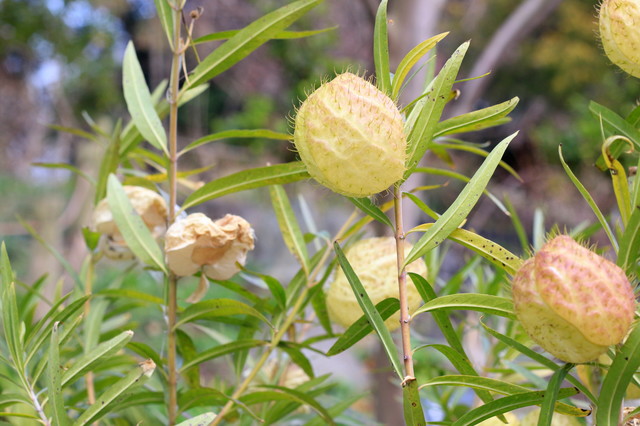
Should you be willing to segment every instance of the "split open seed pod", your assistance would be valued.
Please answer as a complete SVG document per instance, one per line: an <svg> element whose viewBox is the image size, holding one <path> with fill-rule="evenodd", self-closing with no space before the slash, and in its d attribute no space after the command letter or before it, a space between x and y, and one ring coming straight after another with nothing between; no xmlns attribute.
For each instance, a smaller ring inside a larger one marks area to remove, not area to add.
<svg viewBox="0 0 640 426"><path fill-rule="evenodd" d="M228 215L214 222L204 214L194 213L181 220L177 221L168 228L165 238L165 252L168 265L172 272L179 276L190 276L201 270L209 278L219 280L225 280L230 278L240 270L237 264L244 265L246 261L247 252L254 248L254 232L250 224L240 216Z"/></svg>

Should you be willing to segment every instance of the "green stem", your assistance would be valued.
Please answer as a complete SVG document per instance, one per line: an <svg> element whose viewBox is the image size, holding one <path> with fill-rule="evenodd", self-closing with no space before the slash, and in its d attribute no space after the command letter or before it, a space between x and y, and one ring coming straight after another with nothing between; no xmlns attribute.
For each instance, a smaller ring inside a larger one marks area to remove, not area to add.
<svg viewBox="0 0 640 426"><path fill-rule="evenodd" d="M184 5L182 1L178 1L172 6L174 27L173 32L173 50L168 101L170 106L169 115L169 168L168 172L169 186L169 202L168 225L172 224L175 220L177 195L177 159L178 107L180 68L180 63L183 52L181 36L182 9ZM175 326L177 319L177 277L170 272L166 281L168 286L167 297L167 324L168 328L167 359L169 393L168 398L168 422L170 426L175 425L178 416L177 387L178 378L177 367L177 350Z"/></svg>

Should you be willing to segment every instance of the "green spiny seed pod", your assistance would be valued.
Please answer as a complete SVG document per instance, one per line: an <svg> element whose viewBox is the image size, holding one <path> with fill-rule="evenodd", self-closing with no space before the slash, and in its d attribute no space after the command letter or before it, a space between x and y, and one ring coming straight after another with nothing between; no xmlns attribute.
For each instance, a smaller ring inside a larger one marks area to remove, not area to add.
<svg viewBox="0 0 640 426"><path fill-rule="evenodd" d="M515 312L529 336L548 352L565 362L582 363L593 360L606 351L608 346L619 343L625 338L633 320L635 309L634 294L628 279L621 268L577 243L570 236L558 236L549 241L531 258L525 262L515 275L512 284Z"/></svg>
<svg viewBox="0 0 640 426"><path fill-rule="evenodd" d="M606 54L612 62L631 75L640 78L640 0L604 0L600 6L599 27L602 44Z"/></svg>
<svg viewBox="0 0 640 426"><path fill-rule="evenodd" d="M406 137L404 133L404 121L395 103L387 96L366 80L352 73L344 73L315 90L300 107L295 120L294 143L310 175L320 183L335 192L351 197L365 197L384 191L404 176L406 153Z"/></svg>
<svg viewBox="0 0 640 426"><path fill-rule="evenodd" d="M359 278L372 302L376 304L387 298L399 298L397 271L396 245L394 237L382 237L365 239L357 242L347 250L345 254L356 274ZM332 320L342 326L347 328L364 314L343 271L339 268L326 296L327 307ZM409 311L411 314L421 305L422 299L412 280L407 278L407 295ZM413 272L426 277L427 270L426 265L422 259L418 259L407 266L407 272ZM398 312L385 321L387 328L392 331L399 327L400 312ZM410 250L411 246L406 249Z"/></svg>

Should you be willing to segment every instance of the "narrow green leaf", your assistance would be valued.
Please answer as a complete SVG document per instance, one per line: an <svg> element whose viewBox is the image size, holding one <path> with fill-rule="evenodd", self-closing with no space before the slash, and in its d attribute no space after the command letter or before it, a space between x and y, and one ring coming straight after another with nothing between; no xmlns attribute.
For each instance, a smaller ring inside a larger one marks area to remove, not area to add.
<svg viewBox="0 0 640 426"><path fill-rule="evenodd" d="M23 342L20 335L21 323L19 319L13 274L4 242L1 247L0 262L2 282L2 310L3 328L6 342L14 364L18 372L22 372L24 363L23 356Z"/></svg>
<svg viewBox="0 0 640 426"><path fill-rule="evenodd" d="M466 413L451 425L454 426L468 426L477 424L482 421L505 413L511 411L529 406L541 404L544 398L545 391L532 391L512 395L504 397L483 405ZM558 398L566 398L577 394L579 392L574 388L562 388L558 394Z"/></svg>
<svg viewBox="0 0 640 426"><path fill-rule="evenodd" d="M409 380L403 387L403 407L405 424L411 426L422 426L426 425L423 408L420 399L418 388L417 380Z"/></svg>
<svg viewBox="0 0 640 426"><path fill-rule="evenodd" d="M623 345L616 354L603 381L598 400L595 423L599 426L614 426L618 425L620 412L627 388L637 370L640 366L640 328L636 324Z"/></svg>
<svg viewBox="0 0 640 426"><path fill-rule="evenodd" d="M200 352L193 358L183 364L179 371L181 374L189 370L189 369L209 360L244 349L247 349L267 344L267 342L260 340L252 340L248 339L246 340L238 340L209 349Z"/></svg>
<svg viewBox="0 0 640 426"><path fill-rule="evenodd" d="M435 220L436 220L441 216L433 210L414 194L404 192L403 195L410 199L417 207L430 217Z"/></svg>
<svg viewBox="0 0 640 426"><path fill-rule="evenodd" d="M502 120L513 110L519 101L519 97L515 97L510 100L502 103L447 119L438 123L433 138L440 136L456 133L461 133L479 130L494 126L498 124L503 124Z"/></svg>
<svg viewBox="0 0 640 426"><path fill-rule="evenodd" d="M124 332L113 338L98 345L89 352L85 354L78 359L74 361L62 376L61 383L62 386L72 382L85 373L93 368L98 362L102 362L107 358L114 354L124 347L131 339L134 333L130 330Z"/></svg>
<svg viewBox="0 0 640 426"><path fill-rule="evenodd" d="M404 263L405 266L419 258L438 245L452 233L465 219L478 200L482 192L486 187L490 179L502 157L506 149L517 133L515 133L506 138L495 147L450 207L420 239L414 246Z"/></svg>
<svg viewBox="0 0 640 426"><path fill-rule="evenodd" d="M245 170L212 181L206 184L188 196L183 204L182 211L212 199L236 192L257 188L269 185L290 183L310 178L305 166L302 162L287 163Z"/></svg>
<svg viewBox="0 0 640 426"><path fill-rule="evenodd" d="M272 385L262 385L259 387L263 388L272 389L273 391L268 393L277 394L281 394L277 397L283 397L309 406L321 416L327 424L336 426L330 414L327 411L317 400L306 393L293 389L282 386ZM248 403L245 398L241 398L242 402ZM276 399L275 395L270 395L275 399Z"/></svg>
<svg viewBox="0 0 640 426"><path fill-rule="evenodd" d="M408 151L407 170L403 178L408 178L423 156L432 142L436 127L449 96L461 63L468 48L470 42L465 42L457 49L443 67L424 96L415 107L419 114L414 121L407 121L408 128L406 130L408 134Z"/></svg>
<svg viewBox="0 0 640 426"><path fill-rule="evenodd" d="M464 349L458 336L446 312L436 311L432 311L432 316L442 332L446 340L455 351L466 356ZM413 282L420 295L425 302L430 302L438 297L433 288L425 278L418 274L409 271L408 275Z"/></svg>
<svg viewBox="0 0 640 426"><path fill-rule="evenodd" d="M53 124L50 124L47 126L54 130L71 134L78 136L82 138L90 140L95 141L97 140L96 135L85 131L81 129L70 127Z"/></svg>
<svg viewBox="0 0 640 426"><path fill-rule="evenodd" d="M317 288L310 297L312 306L320 324L323 328L328 334L333 334L332 325L327 306L326 301L326 296L325 292L322 287L322 285L318 285Z"/></svg>
<svg viewBox="0 0 640 426"><path fill-rule="evenodd" d="M201 414L190 419L183 421L176 426L206 426L210 424L217 416L214 412L207 413Z"/></svg>
<svg viewBox="0 0 640 426"><path fill-rule="evenodd" d="M304 354L301 349L295 346L295 344L290 344L289 342L281 341L277 347L287 354L292 362L300 367L309 378L315 377L312 365L308 358Z"/></svg>
<svg viewBox="0 0 640 426"><path fill-rule="evenodd" d="M283 187L279 185L273 185L269 187L272 204L280 229L285 244L291 253L299 262L302 268L307 275L310 273L308 252L303 235L286 193Z"/></svg>
<svg viewBox="0 0 640 426"><path fill-rule="evenodd" d="M14 276L9 257L6 248L5 242L3 240L0 246L0 271L1 287L0 287L3 291L9 287L14 281Z"/></svg>
<svg viewBox="0 0 640 426"><path fill-rule="evenodd" d="M194 149L211 142L235 138L246 138L265 139L282 140L289 141L292 137L290 134L277 132L267 129L253 129L251 130L227 130L211 134L200 138L191 143L179 152L178 155L180 156Z"/></svg>
<svg viewBox="0 0 640 426"><path fill-rule="evenodd" d="M173 38L174 30L174 17L173 10L168 0L154 0L158 17L162 26L164 32L167 37L168 43L173 50L174 36Z"/></svg>
<svg viewBox="0 0 640 426"><path fill-rule="evenodd" d="M123 62L123 88L125 100L132 120L142 136L155 147L164 151L168 156L166 134L159 117L154 108L150 93L146 83L142 69L138 61L133 43L129 42L125 51Z"/></svg>
<svg viewBox="0 0 640 426"><path fill-rule="evenodd" d="M258 318L271 326L270 322L260 312L248 305L233 299L210 299L193 304L182 311L175 326L176 328L183 324L202 319L212 319L218 317L222 317L230 315L249 315Z"/></svg>
<svg viewBox="0 0 640 426"><path fill-rule="evenodd" d="M297 31L281 31L274 35L271 39L276 40L295 39L304 38L336 30L338 26L329 27L317 30ZM236 35L241 30L228 30L213 33L200 37L194 40L193 43L197 45L202 43L228 39Z"/></svg>
<svg viewBox="0 0 640 426"><path fill-rule="evenodd" d="M36 167L67 170L83 178L93 185L97 184L94 179L86 173L78 168L70 164L64 163L51 163L35 162L30 165Z"/></svg>
<svg viewBox="0 0 640 426"><path fill-rule="evenodd" d="M373 55L375 67L377 87L382 92L391 96L391 83L389 59L388 31L387 26L387 0L382 0L379 6L376 14L373 39Z"/></svg>
<svg viewBox="0 0 640 426"><path fill-rule="evenodd" d="M565 161L562 154L562 145L558 146L559 158L566 173L590 207L596 216L599 222L602 226L616 252L618 252L618 243L610 227L595 201L589 192L571 170Z"/></svg>
<svg viewBox="0 0 640 426"><path fill-rule="evenodd" d="M147 360L140 363L122 378L112 385L85 411L80 415L78 419L74 422L73 426L83 426L92 423L100 418L107 413L106 408L117 398L128 392L136 386L138 386L145 382L152 374L156 367L152 360Z"/></svg>
<svg viewBox="0 0 640 426"><path fill-rule="evenodd" d="M439 149L445 149L469 152L486 158L489 153L482 149L467 143L460 143L455 140L452 141L455 143L448 143L438 142L431 147L435 154ZM504 161L499 162L499 166L508 172L517 179L522 182L522 179L516 171L509 165ZM421 168L417 168L416 171L424 169ZM430 170L435 170L432 168L424 168ZM455 167L455 165L453 164L450 166Z"/></svg>
<svg viewBox="0 0 640 426"><path fill-rule="evenodd" d="M602 121L606 129L610 130L614 134L624 136L631 140L635 147L636 151L640 150L640 131L627 121L611 110L591 100L589 105L589 109L595 117ZM620 141L611 147L611 154L616 159L627 147L626 143ZM601 155L596 164L602 171L606 170L606 165Z"/></svg>
<svg viewBox="0 0 640 426"><path fill-rule="evenodd" d="M139 131L131 120L125 127L120 136L121 142L119 151L120 155L124 156L139 145L143 140L143 139ZM179 107L183 105L203 93L208 89L208 84L204 84L185 92L179 97L178 102ZM161 119L169 114L169 105L165 98L159 98L155 105L155 110L157 114ZM155 97L156 93L160 94L164 93L164 90L160 90L162 86L166 86L166 82L162 81L154 91L152 97L152 101Z"/></svg>
<svg viewBox="0 0 640 426"><path fill-rule="evenodd" d="M416 64L423 57L432 49L436 46L436 44L447 36L449 32L445 32L432 37L420 43L408 52L401 61L396 70L393 77L391 95L391 99L397 99L405 79L409 72Z"/></svg>
<svg viewBox="0 0 640 426"><path fill-rule="evenodd" d="M129 341L126 346L128 349L144 358L148 358L154 361L155 364L161 369L157 370L162 373L162 368L164 365L160 356L154 349L145 343Z"/></svg>
<svg viewBox="0 0 640 426"><path fill-rule="evenodd" d="M48 369L48 380L47 382L48 390L47 394L50 402L50 407L53 424L63 426L70 424L64 405L61 380L61 369L59 349L59 329L58 331L59 322L56 322L53 326L52 330L49 350Z"/></svg>
<svg viewBox="0 0 640 426"><path fill-rule="evenodd" d="M552 424L553 414L559 392L563 381L568 372L576 365L572 364L566 364L563 368L556 370L549 381L541 408L540 414L538 420L538 426L551 426Z"/></svg>
<svg viewBox="0 0 640 426"><path fill-rule="evenodd" d="M460 244L461 245L470 249L513 276L521 266L523 262L523 260L498 244L475 233L461 228L456 228L447 238ZM420 231L426 231L435 225L433 223L419 225L409 232Z"/></svg>
<svg viewBox="0 0 640 426"><path fill-rule="evenodd" d="M602 146L602 156L609 171L616 200L618 205L618 209L621 217L623 226L626 226L631 212L631 203L629 189L629 184L625 169L621 163L611 154L611 148L615 142L621 140L628 143L632 151L633 147L631 143L627 138L617 135L606 139Z"/></svg>
<svg viewBox="0 0 640 426"><path fill-rule="evenodd" d="M108 178L107 200L115 222L119 230L131 251L144 263L167 273L164 261L164 257L163 253L147 227L140 216L137 214L118 179L113 174Z"/></svg>
<svg viewBox="0 0 640 426"><path fill-rule="evenodd" d="M330 356L336 355L343 352L365 337L373 331L373 328L369 320L366 315L363 315L350 326L337 340L325 355ZM375 307L380 316L383 321L387 319L401 308L400 307L398 299L392 298L381 300Z"/></svg>
<svg viewBox="0 0 640 426"><path fill-rule="evenodd" d="M337 259L348 281L351 286L358 303L369 321L380 338L381 342L398 377L403 379L402 366L397 350L390 333L376 308L373 304L366 291L344 254L338 242L334 242L334 249L336 253Z"/></svg>
<svg viewBox="0 0 640 426"><path fill-rule="evenodd" d="M195 389L192 389L182 392L178 396L178 404L180 411L184 412L193 408L198 407L206 406L221 405L228 401L229 397L217 389L203 387Z"/></svg>
<svg viewBox="0 0 640 426"><path fill-rule="evenodd" d="M120 131L121 121L118 121L116 128L109 141L101 160L96 185L96 191L94 199L94 204L96 204L104 198L106 197L108 178L110 174L115 173L118 167L120 159L119 153L120 149Z"/></svg>
<svg viewBox="0 0 640 426"><path fill-rule="evenodd" d="M260 18L239 31L200 62L182 88L181 93L191 88L196 87L226 70L244 58L275 35L289 26L312 8L319 4L322 0L298 0Z"/></svg>
<svg viewBox="0 0 640 426"><path fill-rule="evenodd" d="M158 305L163 305L164 303L163 299L160 298L147 293L129 289L106 289L98 292L94 293L94 297L103 297L117 299L132 300L136 300L150 303Z"/></svg>
<svg viewBox="0 0 640 426"><path fill-rule="evenodd" d="M368 198L359 198L347 197L352 203L366 214L381 223L393 228L393 225L387 215Z"/></svg>
<svg viewBox="0 0 640 426"><path fill-rule="evenodd" d="M413 313L413 317L423 313L441 309L447 309L470 310L501 316L511 319L517 319L513 310L513 304L512 300L502 297L484 294L468 293L456 294L439 297L426 303Z"/></svg>
<svg viewBox="0 0 640 426"><path fill-rule="evenodd" d="M624 230L620 243L617 260L617 265L624 269L628 274L632 274L637 264L638 259L640 256L640 206L635 206Z"/></svg>

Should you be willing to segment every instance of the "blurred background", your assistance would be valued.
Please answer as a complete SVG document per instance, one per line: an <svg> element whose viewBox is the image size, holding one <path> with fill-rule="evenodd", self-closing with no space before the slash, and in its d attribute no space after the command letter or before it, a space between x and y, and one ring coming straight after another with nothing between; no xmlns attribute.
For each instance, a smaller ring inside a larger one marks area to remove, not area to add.
<svg viewBox="0 0 640 426"><path fill-rule="evenodd" d="M511 122L495 129L463 135L464 140L487 144L486 149L514 131L521 130L504 159L522 176L522 183L503 171L498 172L488 188L500 198L508 195L529 233L536 218L543 217L546 230L556 223L563 229L594 221L591 212L560 167L557 147L562 143L565 159L590 191L604 212L612 212L614 201L607 175L593 166L602 142L600 123L587 110L591 99L625 116L632 110L640 93L640 84L609 63L598 42L596 0L389 0L392 69L415 44L444 30L451 33L440 43L434 64L436 71L462 41L472 41L459 78L465 79L491 73L482 79L459 83L460 97L447 106L445 118L519 97ZM62 275L62 266L27 232L17 218L22 218L76 267L80 265L86 249L79 230L90 222L93 192L89 180L65 169L41 167L35 163L62 163L76 168L95 178L103 147L76 134L57 130L56 126L111 133L118 119L128 120L121 88L121 61L126 43L133 39L149 85L152 89L169 76L169 52L151 0L1 0L0 9L0 240L6 240L16 270L28 282L46 273L54 279ZM204 135L224 130L265 128L291 133L290 121L298 104L321 81L346 68L370 76L372 68L372 33L378 0L326 1L294 25L295 30L321 29L336 26L334 30L304 39L271 41L233 68L213 80L208 91L181 110L180 141L181 147ZM213 217L236 212L256 224L258 247L250 262L274 276L291 276L291 261L281 243L266 191L252 191L208 203L201 208ZM181 170L212 167L197 177L205 182L244 168L296 159L290 144L256 139L227 141L211 144L182 158ZM188 0L186 11L202 8L202 15L194 24L194 37L242 27L263 14L288 2L281 0ZM302 194L321 230L335 231L350 213L352 206L313 183L291 185L291 194ZM486 199L477 205L467 226L521 254L510 219ZM454 200L462 185L449 181L446 189L429 193L428 204L441 213ZM476 156L457 154L453 157L457 172L471 175L480 162ZM423 83L417 75L402 95L400 105L416 97ZM216 44L199 44L198 53L202 59ZM432 155L424 163L436 167L448 167ZM421 184L444 184L447 178L431 178ZM186 68L193 67L198 59L189 51ZM416 224L426 219L416 213L409 219ZM275 260L273 246L283 253ZM456 273L454 264L443 272Z"/></svg>

